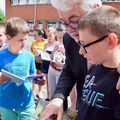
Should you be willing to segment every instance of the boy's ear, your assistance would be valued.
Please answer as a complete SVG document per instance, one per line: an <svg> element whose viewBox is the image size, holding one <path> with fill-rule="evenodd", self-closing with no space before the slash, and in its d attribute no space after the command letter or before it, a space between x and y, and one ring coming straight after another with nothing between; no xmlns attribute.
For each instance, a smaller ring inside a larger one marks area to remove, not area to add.
<svg viewBox="0 0 120 120"><path fill-rule="evenodd" d="M11 40L11 36L10 35L6 35L7 39L7 40Z"/></svg>
<svg viewBox="0 0 120 120"><path fill-rule="evenodd" d="M118 39L116 34L112 33L108 36L108 40L109 48L113 49L111 48L113 48L117 45Z"/></svg>

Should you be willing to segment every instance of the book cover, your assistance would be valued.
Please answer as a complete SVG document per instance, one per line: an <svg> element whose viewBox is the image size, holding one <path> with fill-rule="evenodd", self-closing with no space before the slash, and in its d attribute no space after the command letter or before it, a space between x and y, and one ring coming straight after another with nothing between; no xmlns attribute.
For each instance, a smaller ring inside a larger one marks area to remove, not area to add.
<svg viewBox="0 0 120 120"><path fill-rule="evenodd" d="M1 71L2 75L3 75L10 78L11 80L12 81L18 84L22 84L22 83L26 81L24 80L28 80L28 79L32 81L33 79L37 79L40 78L41 79L44 75L45 77L45 74L35 75L30 75L25 78L23 78L14 74L11 73L7 71L2 69Z"/></svg>

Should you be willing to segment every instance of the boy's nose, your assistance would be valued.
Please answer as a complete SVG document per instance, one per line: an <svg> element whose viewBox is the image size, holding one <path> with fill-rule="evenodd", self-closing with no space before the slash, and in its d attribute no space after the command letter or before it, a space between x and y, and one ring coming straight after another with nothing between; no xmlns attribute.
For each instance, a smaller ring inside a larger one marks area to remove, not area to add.
<svg viewBox="0 0 120 120"><path fill-rule="evenodd" d="M79 54L80 54L85 56L86 52L85 53L84 48L83 50L81 46L80 48L79 50Z"/></svg>

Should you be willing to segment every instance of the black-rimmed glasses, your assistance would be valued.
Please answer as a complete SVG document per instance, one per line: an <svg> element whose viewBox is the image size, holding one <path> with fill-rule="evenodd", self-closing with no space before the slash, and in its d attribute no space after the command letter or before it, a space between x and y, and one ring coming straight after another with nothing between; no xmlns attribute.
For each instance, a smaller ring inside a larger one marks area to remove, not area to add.
<svg viewBox="0 0 120 120"><path fill-rule="evenodd" d="M86 52L84 53L87 53L86 47L88 47L92 45L102 41L107 37L109 36L107 35L103 36L103 37L96 40L92 42L85 45L82 45L79 40L78 43L81 49L82 49Z"/></svg>
<svg viewBox="0 0 120 120"><path fill-rule="evenodd" d="M66 28L70 27L71 29L76 30L77 28L78 22L80 18L81 17L76 16L72 16L68 18L68 22L67 23L64 19L60 18L60 23L64 25Z"/></svg>

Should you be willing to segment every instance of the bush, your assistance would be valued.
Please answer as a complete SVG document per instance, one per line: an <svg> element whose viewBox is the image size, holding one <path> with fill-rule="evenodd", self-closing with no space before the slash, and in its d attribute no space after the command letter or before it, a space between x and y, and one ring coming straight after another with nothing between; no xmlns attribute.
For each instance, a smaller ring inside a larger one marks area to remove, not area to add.
<svg viewBox="0 0 120 120"><path fill-rule="evenodd" d="M0 21L5 21L5 18L4 13L0 8Z"/></svg>

